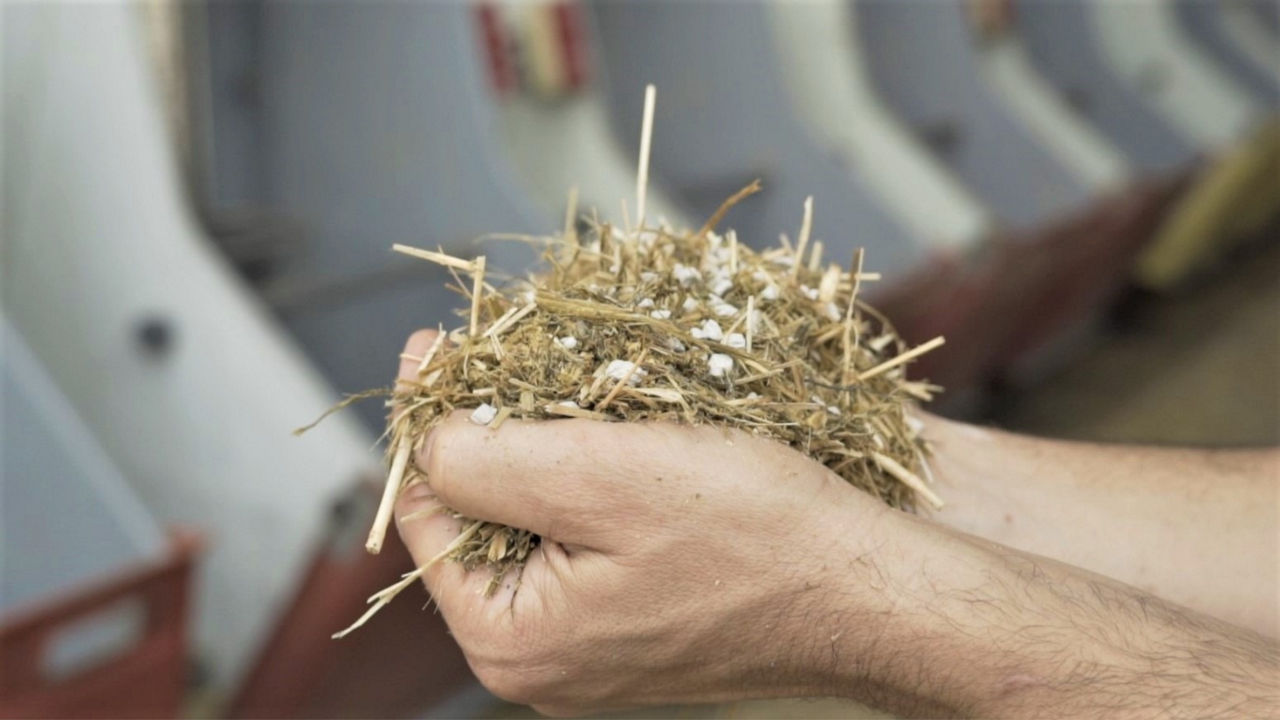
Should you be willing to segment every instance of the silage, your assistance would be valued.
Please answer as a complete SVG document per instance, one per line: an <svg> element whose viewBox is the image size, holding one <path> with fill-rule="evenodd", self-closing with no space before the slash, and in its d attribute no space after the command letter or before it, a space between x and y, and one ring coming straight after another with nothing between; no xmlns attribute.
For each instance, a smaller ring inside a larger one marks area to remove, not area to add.
<svg viewBox="0 0 1280 720"><path fill-rule="evenodd" d="M387 452L389 476L366 548L380 551L395 500L408 486L427 480L414 461L433 429L458 410L497 434L510 419L556 422L574 418L603 422L665 422L733 428L786 444L818 462L852 486L904 511L942 505L928 484L927 448L907 410L914 401L927 401L939 388L904 375L910 360L942 344L942 337L909 349L887 319L858 297L864 284L881 279L863 269L863 251L854 252L847 267L823 257L822 242L810 242L812 200L806 201L797 238L758 252L739 241L735 231L715 232L731 206L761 189L755 182L732 197L697 231L644 222L644 196L653 96L648 90L638 185L636 226L612 225L591 216L577 217L572 193L564 230L555 236L501 239L543 244L543 270L527 279L491 285L484 256L468 259L397 244L396 251L448 267L466 304L464 326L442 333L423 356L405 358L418 364L413 378L399 380L391 394ZM337 638L358 627L437 561L456 561L469 570L489 572L488 592L523 566L542 540L530 531L458 516L464 529L442 553L370 598L370 610Z"/></svg>

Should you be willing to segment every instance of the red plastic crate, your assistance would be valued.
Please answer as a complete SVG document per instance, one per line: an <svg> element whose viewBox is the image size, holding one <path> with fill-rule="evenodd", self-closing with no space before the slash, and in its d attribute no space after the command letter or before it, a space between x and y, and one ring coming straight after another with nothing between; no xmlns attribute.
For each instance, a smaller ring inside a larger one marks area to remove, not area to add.
<svg viewBox="0 0 1280 720"><path fill-rule="evenodd" d="M176 717L180 711L186 680L190 577L201 543L195 534L179 531L172 533L169 552L161 559L133 567L76 592L14 612L0 620L0 717ZM136 630L87 660L70 666L59 666L59 650L68 634L122 611L130 611L137 620Z"/></svg>
<svg viewBox="0 0 1280 720"><path fill-rule="evenodd" d="M476 681L440 615L425 605L428 598L420 583L405 592L357 631L338 641L330 637L368 609L364 598L397 580L415 565L393 526L379 555L368 555L362 545L381 492L381 477L361 484L339 503L292 600L283 607L274 630L268 634L253 665L225 712L230 718L328 718L411 717L476 686Z"/></svg>

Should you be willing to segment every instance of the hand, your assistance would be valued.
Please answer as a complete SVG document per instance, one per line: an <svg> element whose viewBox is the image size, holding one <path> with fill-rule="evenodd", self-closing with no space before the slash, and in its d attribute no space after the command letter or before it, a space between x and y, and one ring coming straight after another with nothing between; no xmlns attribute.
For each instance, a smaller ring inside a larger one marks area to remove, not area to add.
<svg viewBox="0 0 1280 720"><path fill-rule="evenodd" d="M460 531L460 521L429 511L441 503L468 516L532 530L544 539L519 578L512 572L492 597L483 596L487 571L468 573L455 563L437 563L424 580L479 679L497 695L555 714L646 704L816 694L827 690L819 665L831 663L836 633L827 616L847 611L851 602L842 590L862 550L859 538L877 537L876 524L901 515L859 492L819 464L782 445L737 431L658 424L627 424L584 421L506 422L498 432L472 424L460 412L434 431L417 462L430 480L407 490L395 509L399 533L419 564L437 555ZM420 355L435 335L426 330L411 337L406 354ZM410 378L416 365L404 362L400 374Z"/></svg>
<svg viewBox="0 0 1280 720"><path fill-rule="evenodd" d="M479 679L497 694L555 715L644 704L801 695L841 695L910 715L1051 716L1153 715L1176 708L1187 716L1260 716L1280 705L1274 681L1280 671L1280 647L1273 641L1091 573L961 533L889 508L852 488L821 466L781 445L724 429L577 421L509 422L498 431L473 425L460 413L435 430L417 461L430 480L407 490L396 508L400 534L420 565L439 554L461 530L457 521L433 511L443 504L466 515L532 530L544 538L519 579L509 578L491 598L482 594L490 578L449 563L431 566L424 579ZM433 335L421 332L410 339L409 355L423 352ZM990 449L983 462L1008 462ZM400 372L409 377L417 368L406 362Z"/></svg>

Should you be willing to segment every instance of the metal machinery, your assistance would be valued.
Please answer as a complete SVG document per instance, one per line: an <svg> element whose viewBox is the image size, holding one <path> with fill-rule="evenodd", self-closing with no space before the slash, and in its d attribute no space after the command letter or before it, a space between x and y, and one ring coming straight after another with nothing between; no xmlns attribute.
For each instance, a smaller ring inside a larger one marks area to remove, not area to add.
<svg viewBox="0 0 1280 720"><path fill-rule="evenodd" d="M158 522L199 528L210 544L198 571L196 642L216 683L235 682L302 571L334 499L372 466L371 435L350 417L335 417L306 442L292 439L288 431L332 404L334 394L201 231L186 201L139 6L124 4L89 5L56 3L4 6L4 276L0 299L10 320L111 460Z"/></svg>
<svg viewBox="0 0 1280 720"><path fill-rule="evenodd" d="M1011 106L984 72L982 52L975 41L975 30L960 3L904 3L865 1L856 3L857 28L877 90L900 118L929 144L940 159L990 206L1002 225L995 251L1003 254L995 265L1017 270L998 274L1001 287L985 314L1004 317L1009 334L997 343L997 366L1019 373L1032 372L1059 357L1058 346L1076 336L1122 281L1129 261L1143 237L1135 231L1134 213L1116 211L1114 193L1086 178L1075 164L1065 164L1045 138L1054 134ZM1017 315L1000 314L1000 308L1017 308Z"/></svg>
<svg viewBox="0 0 1280 720"><path fill-rule="evenodd" d="M1106 195L1118 192L1134 181L1134 172L1127 159L1112 142L1073 110L1064 97L1041 76L1028 57L1024 42L1013 30L1010 18L1000 11L1010 6L1000 3L970 4L970 17L978 47L979 61L985 79L1011 110L1060 164L1069 170L1094 194ZM983 13L984 8L997 8Z"/></svg>
<svg viewBox="0 0 1280 720"><path fill-rule="evenodd" d="M939 333L948 335L948 346L937 364L923 371L957 389L980 380L980 366L958 359L982 344L979 338L967 346L964 328L980 286L965 275L962 267L981 235L984 214L948 179L928 181L948 213L962 223L943 232L910 212L903 187L933 172L909 148L881 146L856 156L844 151L856 144L822 135L822 121L814 122L804 100L815 91L795 83L806 71L796 69L797 53L788 50L788 30L774 13L807 8L771 8L761 4L629 2L603 3L592 8L600 36L613 122L624 142L638 136L640 88L653 81L660 89L652 158L654 178L701 217L709 216L725 198L757 177L763 181L764 192L735 207L724 226L736 228L741 239L756 246L773 242L778 233L793 234L799 225L804 197L815 196L814 236L824 242L827 255L847 260L856 248L865 246L867 267L883 272L887 281L867 289L870 297L891 315L906 337L918 341ZM877 155L873 166L866 153L887 153L908 161L902 166L883 164L885 155ZM878 131L893 139L892 121L885 117ZM848 78L847 73L822 66L832 79Z"/></svg>
<svg viewBox="0 0 1280 720"><path fill-rule="evenodd" d="M1251 25L1255 25L1263 30L1273 38L1280 38L1280 10L1271 0L1239 0L1238 4L1244 11L1238 17ZM1274 48L1270 48L1263 56L1274 55ZM1268 45L1261 45L1258 49L1267 49Z"/></svg>
<svg viewBox="0 0 1280 720"><path fill-rule="evenodd" d="M583 214L597 213L601 219L622 222L621 203L634 202L637 158L624 151L612 133L601 83L598 42L581 3L509 0L477 6L475 18L484 30L492 84L497 94L505 154L527 191L546 209L563 208L570 188L578 191L578 211ZM677 228L693 226L693 220L658 185L649 189L647 204L650 220L664 220Z"/></svg>
<svg viewBox="0 0 1280 720"><path fill-rule="evenodd" d="M652 162L655 177L700 216L709 216L724 199L756 178L761 178L767 191L736 208L726 225L737 227L742 241L752 244L772 243L778 233L792 234L799 225L804 197L815 195L814 237L823 239L830 254L846 258L858 245L867 245L868 268L899 277L913 268L926 251L900 221L879 204L861 177L840 166L816 145L790 110L790 102L773 58L760 50L771 43L764 9L758 5L735 7L723 5L624 1L592 7L600 33L610 110L623 142L639 136L641 89L649 81L661 88L662 99L657 108Z"/></svg>
<svg viewBox="0 0 1280 720"><path fill-rule="evenodd" d="M846 0L821 0L813 3L766 3L776 54L795 113L818 144L847 166L928 250L930 270L915 275L929 278L928 283L902 283L883 292L895 318L918 341L941 334L950 340L947 350L921 360L914 371L946 386L948 404L962 406L967 385L981 383L989 359L986 349L999 328L980 316L996 277L987 244L994 232L994 220L989 210L903 126L876 93L866 70L851 8Z"/></svg>
<svg viewBox="0 0 1280 720"><path fill-rule="evenodd" d="M461 3L395 3L368 5L345 3L212 3L204 7L207 17L207 76L204 178L208 188L203 197L209 214L246 207L267 207L304 228L304 242L283 256L272 274L261 281L261 291L285 324L339 390L358 391L386 384L393 369L369 358L395 358L410 328L452 324L451 309L461 305L442 270L391 254L392 243L434 247L437 243L460 255L486 254L494 270L522 273L535 254L518 243L474 244L475 239L490 232L540 233L559 226L562 200L549 209L528 194L503 153L502 123L472 7ZM382 411L374 402L361 410L370 428L382 428Z"/></svg>
<svg viewBox="0 0 1280 720"><path fill-rule="evenodd" d="M1189 39L1177 19L1173 3L1113 3L1102 0L1088 0L1084 5L1104 56L1130 90L1147 98L1174 125L1204 150L1210 151L1230 146L1254 126L1262 116L1262 109L1242 87Z"/></svg>
<svg viewBox="0 0 1280 720"><path fill-rule="evenodd" d="M0 546L6 549L0 569L0 716L79 716L106 711L134 714L171 715L178 713L185 688L189 582L197 543L179 533L168 539L5 316L0 313L0 426L5 430L0 439Z"/></svg>
<svg viewBox="0 0 1280 720"><path fill-rule="evenodd" d="M1035 69L1061 92L1067 103L1118 147L1137 171L1146 174L1178 174L1191 167L1197 157L1194 143L1177 129L1146 100L1130 90L1104 56L1094 29L1083 3L1042 0L1020 0L1013 8L1013 21Z"/></svg>
<svg viewBox="0 0 1280 720"><path fill-rule="evenodd" d="M1178 0L1175 5L1177 15L1188 36L1238 82L1249 90L1255 99L1274 112L1280 102L1280 47L1263 26L1263 21L1253 13L1248 5L1238 0L1211 3L1200 0Z"/></svg>
<svg viewBox="0 0 1280 720"><path fill-rule="evenodd" d="M1170 5L1129 3L1112 4L1064 3L1024 0L1016 7L1015 19L1037 68L1064 93L1072 105L1114 140L1136 166L1150 175L1153 192L1165 195L1169 209L1135 266L1135 278L1143 285L1156 290L1170 289L1209 266L1244 237L1257 235L1275 212L1274 189L1265 169L1276 151L1275 130L1261 125L1260 106L1205 53L1186 37ZM1127 32L1144 36L1129 47L1123 37Z"/></svg>

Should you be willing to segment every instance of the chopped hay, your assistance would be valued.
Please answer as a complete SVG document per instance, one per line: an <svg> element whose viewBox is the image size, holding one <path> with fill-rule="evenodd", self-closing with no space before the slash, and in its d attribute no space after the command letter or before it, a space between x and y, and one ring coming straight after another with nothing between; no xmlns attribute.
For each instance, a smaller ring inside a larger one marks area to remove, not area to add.
<svg viewBox="0 0 1280 720"><path fill-rule="evenodd" d="M757 181L733 196L696 232L678 232L666 226L619 227L585 217L583 233L575 225L574 193L562 235L524 240L544 244L545 273L496 288L485 283L485 258L470 260L399 245L396 250L473 276L469 289L460 277L455 289L471 302L460 314L468 323L442 336L417 362L417 378L399 382L389 403L396 408L388 427L390 475L366 548L379 552L396 498L405 487L424 478L410 457L421 449L431 430L457 409L496 430L510 418L551 421L567 417L613 422L667 422L735 428L786 444L822 464L849 483L898 509L942 506L925 481L927 447L904 412L912 400L929 400L938 387L904 378L908 361L942 344L942 337L908 349L885 318L857 297L862 284L880 276L862 272L862 251L855 253L851 270L821 259L822 243L814 242L808 256L813 201L806 201L798 242L757 252L739 242L735 233L717 234L714 228L734 204L761 189ZM464 532L439 556L370 599L370 611L337 638L356 628L435 562L447 559L491 571L490 592L511 572L522 567L541 539L525 530L462 517ZM644 196L638 195L637 215L644 222ZM641 189L648 160L641 156Z"/></svg>

